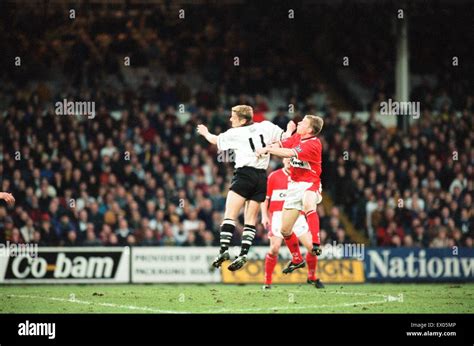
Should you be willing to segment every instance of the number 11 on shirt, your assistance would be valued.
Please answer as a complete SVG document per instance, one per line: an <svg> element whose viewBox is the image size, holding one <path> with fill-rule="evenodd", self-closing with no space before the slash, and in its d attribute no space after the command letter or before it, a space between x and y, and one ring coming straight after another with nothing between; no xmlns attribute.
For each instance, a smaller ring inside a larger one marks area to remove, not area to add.
<svg viewBox="0 0 474 346"><path fill-rule="evenodd" d="M255 146L252 138L248 138L252 151L256 152L255 151ZM262 146L263 147L261 148L266 147L266 146L263 135L261 134L259 135Z"/></svg>

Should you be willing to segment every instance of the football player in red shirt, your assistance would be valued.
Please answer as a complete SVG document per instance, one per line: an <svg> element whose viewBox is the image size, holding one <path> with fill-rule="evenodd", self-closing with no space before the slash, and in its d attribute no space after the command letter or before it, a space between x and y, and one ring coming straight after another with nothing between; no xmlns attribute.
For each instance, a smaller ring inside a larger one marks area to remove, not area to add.
<svg viewBox="0 0 474 346"><path fill-rule="evenodd" d="M282 211L287 191L290 174L290 159L286 158L283 161L284 167L271 173L268 178L266 200L261 204L262 218L262 223L269 232L270 244L270 250L265 259L265 280L264 289L271 289L273 272L278 260L279 251L282 243L283 237L280 231L281 223ZM300 213L294 227L294 232L301 242L307 248L306 261L308 264L308 276L307 283L314 284L318 288L324 288L323 282L316 278L317 258L312 252L312 240L311 233L308 232L308 226L304 216Z"/></svg>
<svg viewBox="0 0 474 346"><path fill-rule="evenodd" d="M325 123L321 117L313 115L307 115L298 123L296 133L292 136L285 140L257 150L257 155L272 154L281 157L291 159L290 180L283 208L281 232L292 255L293 259L282 272L289 273L299 268L304 267L305 263L301 255L297 236L293 232L294 225L299 216L300 210L304 212L312 237L313 248L312 253L318 257L321 253L319 234L319 218L316 211L316 207L322 200L320 175L322 170L322 144L317 136Z"/></svg>

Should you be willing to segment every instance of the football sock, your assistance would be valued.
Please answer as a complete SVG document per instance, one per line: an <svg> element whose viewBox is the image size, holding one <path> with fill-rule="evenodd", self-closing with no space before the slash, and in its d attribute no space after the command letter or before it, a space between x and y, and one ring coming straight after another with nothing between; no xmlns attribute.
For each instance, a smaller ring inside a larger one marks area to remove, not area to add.
<svg viewBox="0 0 474 346"><path fill-rule="evenodd" d="M303 259L300 251L298 239L295 233L293 232L288 236L284 236L284 239L287 246L290 251L291 254L293 259L292 262L295 263L300 263Z"/></svg>
<svg viewBox="0 0 474 346"><path fill-rule="evenodd" d="M316 272L318 257L313 255L309 252L306 255L306 261L308 265L308 279L311 280L316 280Z"/></svg>
<svg viewBox="0 0 474 346"><path fill-rule="evenodd" d="M224 219L223 223L221 224L220 235L220 253L222 253L228 250L231 241L235 228L235 221L231 219Z"/></svg>
<svg viewBox="0 0 474 346"><path fill-rule="evenodd" d="M242 238L242 242L240 256L246 256L252 244L255 237L256 231L256 227L253 225L244 225L243 233Z"/></svg>
<svg viewBox="0 0 474 346"><path fill-rule="evenodd" d="M272 283L272 277L274 269L278 261L278 256L274 256L269 253L268 252L265 258L265 284L267 285L271 285Z"/></svg>
<svg viewBox="0 0 474 346"><path fill-rule="evenodd" d="M320 226L319 221L319 217L316 211L317 210L311 210L306 213L306 218L312 237L312 243L315 244L319 245L320 244L319 231Z"/></svg>

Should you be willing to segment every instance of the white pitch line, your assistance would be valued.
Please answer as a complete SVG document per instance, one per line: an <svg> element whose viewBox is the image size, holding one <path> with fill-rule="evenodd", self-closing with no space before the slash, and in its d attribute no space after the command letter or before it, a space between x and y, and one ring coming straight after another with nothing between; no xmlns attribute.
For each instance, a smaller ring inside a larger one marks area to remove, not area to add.
<svg viewBox="0 0 474 346"><path fill-rule="evenodd" d="M92 305L115 308L141 311L157 313L174 314L210 313L222 313L257 312L281 310L295 310L314 309L338 307L348 307L362 305L367 305L380 304L390 302L388 299L389 296L384 295L384 300L378 300L362 302L355 302L327 305L315 305L293 306L279 306L264 308L227 309L225 308L200 312L165 310L148 307L144 307L129 305L123 305L111 303L104 303L80 300L76 299L70 299L54 297L45 297L29 295L23 295L7 294L7 296L18 298L45 300L73 303L87 305Z"/></svg>
<svg viewBox="0 0 474 346"><path fill-rule="evenodd" d="M342 292L338 291L335 291L330 293L345 295L363 296L378 297L386 297L388 296L384 294L372 293L354 292L348 292L346 291Z"/></svg>
<svg viewBox="0 0 474 346"><path fill-rule="evenodd" d="M223 308L218 310L209 310L202 313L223 313L227 312L231 313L248 312L273 311L278 310L294 310L315 309L337 307L350 307L356 305L369 305L386 303L389 301L385 300L368 301L364 302L359 302L345 303L329 305L317 305L295 306L280 306L264 308L258 308L236 309L227 309Z"/></svg>
<svg viewBox="0 0 474 346"><path fill-rule="evenodd" d="M387 297L387 294L371 293L356 292L348 291L343 291L345 292L337 291L323 290L319 290L318 293L322 295L327 293L345 295L363 296L376 297ZM302 293L313 294L314 296L314 291L304 290L289 290L288 293ZM271 294L272 290L263 291L266 293L268 292ZM272 291L277 293L277 290ZM278 293L283 293L280 291L278 291Z"/></svg>
<svg viewBox="0 0 474 346"><path fill-rule="evenodd" d="M136 310L150 312L158 313L179 314L188 314L193 312L187 311L181 311L167 310L157 309L149 307L143 307L131 305L123 305L111 303L104 303L88 301L81 300L75 299L70 299L54 297L46 297L27 295L22 295L8 294L7 296L18 298L22 298L44 300L49 300L63 302L73 303L87 305L95 305L99 306L115 308L132 310Z"/></svg>

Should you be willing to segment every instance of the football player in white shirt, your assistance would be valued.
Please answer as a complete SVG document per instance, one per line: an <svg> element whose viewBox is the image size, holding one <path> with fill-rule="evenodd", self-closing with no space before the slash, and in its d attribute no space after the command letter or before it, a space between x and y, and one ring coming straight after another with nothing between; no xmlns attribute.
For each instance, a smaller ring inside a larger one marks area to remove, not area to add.
<svg viewBox="0 0 474 346"><path fill-rule="evenodd" d="M255 226L260 205L265 200L267 183L266 169L268 168L270 158L269 155L257 157L256 150L289 137L296 128L294 121L288 123L286 133L278 126L268 121L253 123L253 108L246 105L239 105L232 108L230 120L232 128L217 136L210 133L205 125L197 125L197 132L212 144L216 144L219 150L226 150L233 149L235 154L235 172L227 195L224 219L220 231L220 253L211 265L218 269L224 261L230 259L229 246L235 229L236 221L241 210L245 205L244 216L244 226L240 255L227 267L231 271L239 270L247 261L247 255L255 236L256 230Z"/></svg>

